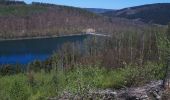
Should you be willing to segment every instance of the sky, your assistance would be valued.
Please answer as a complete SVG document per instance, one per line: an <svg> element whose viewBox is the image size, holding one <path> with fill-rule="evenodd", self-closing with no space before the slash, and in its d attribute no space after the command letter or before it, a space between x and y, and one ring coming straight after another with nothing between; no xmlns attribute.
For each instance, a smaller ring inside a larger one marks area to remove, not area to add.
<svg viewBox="0 0 170 100"><path fill-rule="evenodd" d="M88 8L99 8L114 9L121 9L123 8L135 6L147 4L158 3L170 3L170 0L23 0L27 3L36 2L53 3L51 4L65 5L77 7Z"/></svg>

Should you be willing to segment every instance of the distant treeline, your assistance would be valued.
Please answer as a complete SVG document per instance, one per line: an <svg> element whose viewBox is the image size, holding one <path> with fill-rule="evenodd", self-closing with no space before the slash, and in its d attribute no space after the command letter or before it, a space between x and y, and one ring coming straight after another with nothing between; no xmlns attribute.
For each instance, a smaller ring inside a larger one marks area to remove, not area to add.
<svg viewBox="0 0 170 100"><path fill-rule="evenodd" d="M114 11L109 11L102 14L105 16L114 17L118 17L125 18L133 20L139 20L146 23L158 24L163 25L168 25L168 22L170 22L170 17L169 19L170 14L170 10L169 12L170 7L170 3L157 3L155 4L151 4L139 6L127 8L122 9Z"/></svg>
<svg viewBox="0 0 170 100"><path fill-rule="evenodd" d="M23 1L20 1L10 0L0 0L0 5L25 5L27 4Z"/></svg>
<svg viewBox="0 0 170 100"><path fill-rule="evenodd" d="M8 5L0 6L0 39L11 38L34 37L39 36L48 36L68 34L72 34L81 33L83 29L84 30L90 28L94 28L97 32L108 33L108 34L125 32L129 30L140 31L144 31L145 28L149 28L148 26L142 23L137 22L119 18L110 18L95 14L87 11L83 9L72 7L56 5L50 4L33 2L32 4L16 5Z"/></svg>

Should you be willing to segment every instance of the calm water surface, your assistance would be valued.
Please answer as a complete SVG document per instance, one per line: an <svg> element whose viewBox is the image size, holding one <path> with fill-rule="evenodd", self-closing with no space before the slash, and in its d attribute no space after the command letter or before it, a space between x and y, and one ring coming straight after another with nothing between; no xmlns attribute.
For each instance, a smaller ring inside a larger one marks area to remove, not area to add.
<svg viewBox="0 0 170 100"><path fill-rule="evenodd" d="M26 64L32 61L37 60L41 60L41 61L45 60L50 56L51 56L53 52L58 50L63 44L69 42L74 43L74 42L82 44L84 40L90 36L88 35L76 35L74 36L70 36L58 37L52 38L36 39L32 39L18 40L14 40L0 41L0 64L14 64L18 63L22 64Z"/></svg>

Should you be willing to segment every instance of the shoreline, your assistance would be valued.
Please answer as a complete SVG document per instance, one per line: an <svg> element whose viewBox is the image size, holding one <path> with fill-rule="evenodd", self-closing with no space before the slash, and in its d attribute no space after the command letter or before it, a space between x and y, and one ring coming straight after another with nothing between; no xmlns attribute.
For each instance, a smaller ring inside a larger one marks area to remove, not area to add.
<svg viewBox="0 0 170 100"><path fill-rule="evenodd" d="M47 36L43 36L31 37L19 38L15 38L11 39L13 38L9 39L11 38L7 39L0 39L0 42L5 41L11 41L24 40L38 39L44 39L55 38L59 37L57 38L62 37L66 37L75 36L88 35L90 34L83 33L81 34L74 34L64 35L58 36L60 35Z"/></svg>
<svg viewBox="0 0 170 100"><path fill-rule="evenodd" d="M24 40L38 39L45 39L54 38L67 37L75 36L88 35L101 36L106 37L110 37L110 35L99 34L95 33L82 33L80 34L74 34L62 35L58 35L48 36L44 36L30 37L17 38L13 38L9 39L11 38L5 39L0 39L0 42L7 41L11 41Z"/></svg>

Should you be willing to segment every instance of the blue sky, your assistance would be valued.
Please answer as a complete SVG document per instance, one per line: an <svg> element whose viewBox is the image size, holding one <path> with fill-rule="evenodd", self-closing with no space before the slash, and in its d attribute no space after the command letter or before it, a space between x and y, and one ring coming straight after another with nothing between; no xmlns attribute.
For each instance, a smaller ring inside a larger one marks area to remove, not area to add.
<svg viewBox="0 0 170 100"><path fill-rule="evenodd" d="M36 2L43 2L56 4L65 5L73 6L77 7L90 8L100 8L115 9L119 9L129 7L141 5L147 4L158 3L170 3L170 0L24 0L25 2L30 3L33 1Z"/></svg>

